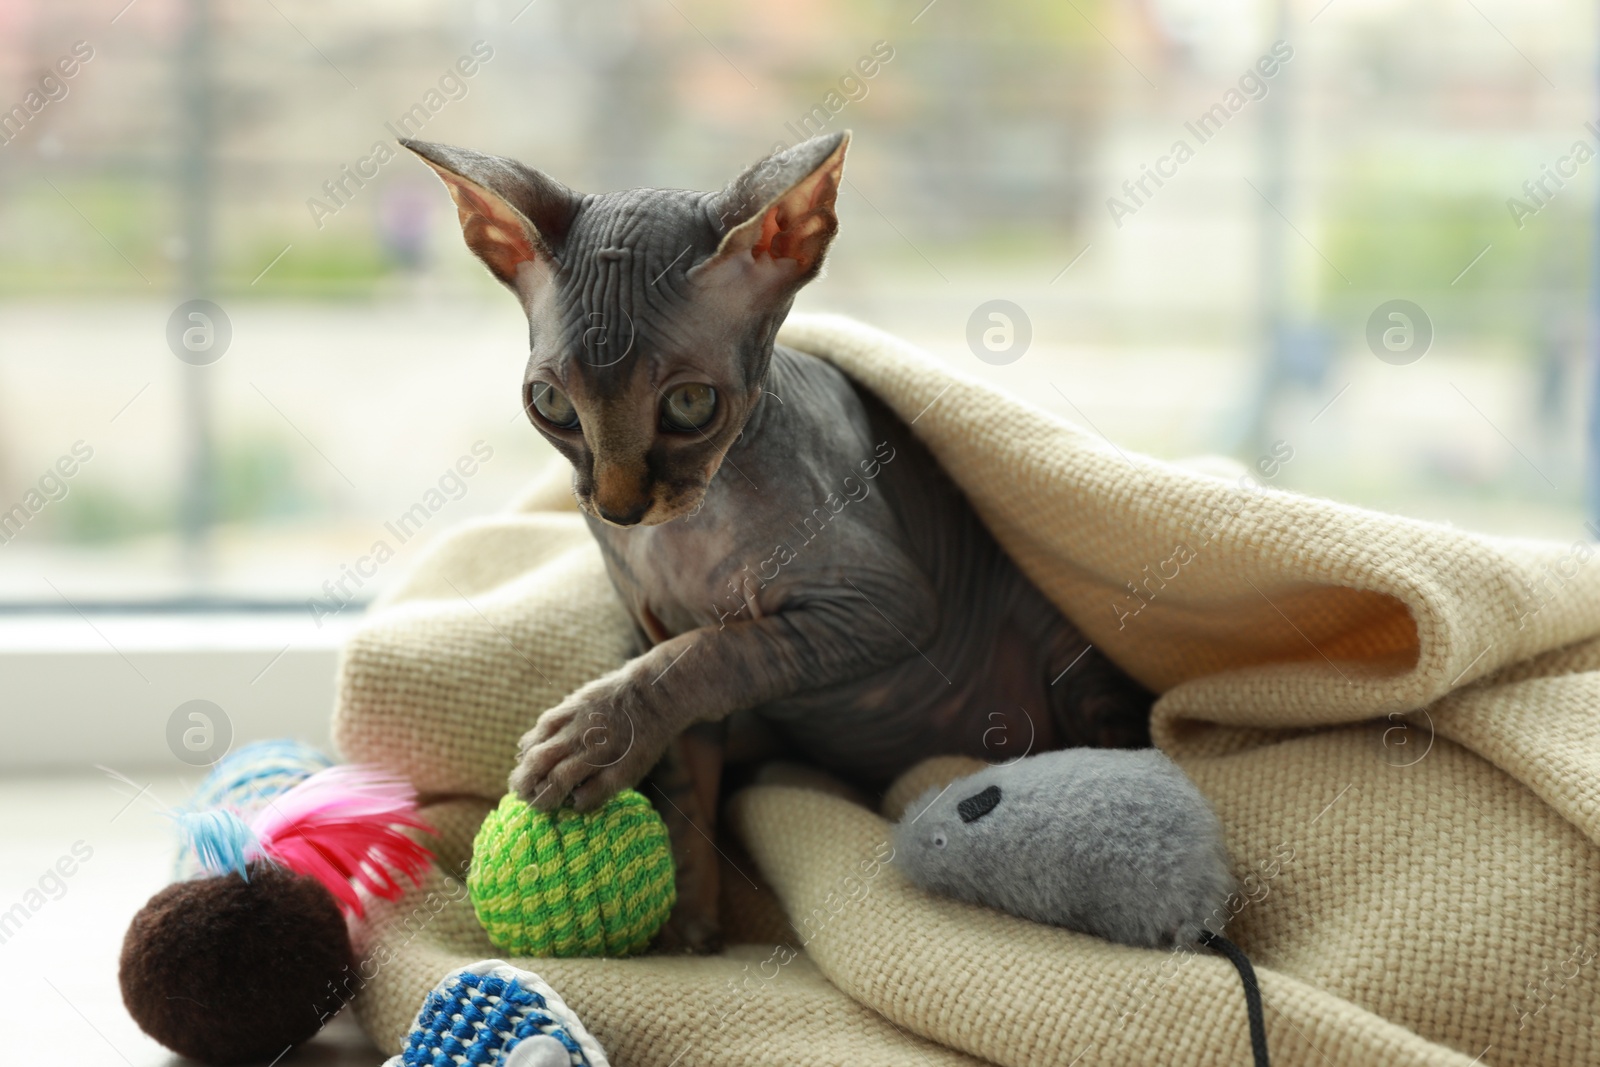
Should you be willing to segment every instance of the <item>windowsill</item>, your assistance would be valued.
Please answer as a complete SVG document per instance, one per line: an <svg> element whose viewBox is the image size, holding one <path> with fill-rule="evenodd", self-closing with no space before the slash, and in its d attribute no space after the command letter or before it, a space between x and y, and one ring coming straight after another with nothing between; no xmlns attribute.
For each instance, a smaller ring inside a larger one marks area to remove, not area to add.
<svg viewBox="0 0 1600 1067"><path fill-rule="evenodd" d="M169 725L188 701L205 700L219 707L233 746L256 738L290 736L327 748L339 651L361 617L356 612L325 620L319 629L306 613L88 613L0 615L0 717L6 740L0 747L0 771L86 770L96 764L199 773L205 767L181 758L169 742Z"/></svg>
<svg viewBox="0 0 1600 1067"><path fill-rule="evenodd" d="M200 652L281 649L286 643L304 649L339 648L361 616L343 615L324 620L318 628L303 610L297 613L259 612L144 613L136 610L79 615L71 611L36 614L7 614L0 610L0 657L15 652L110 652L112 647L125 652Z"/></svg>

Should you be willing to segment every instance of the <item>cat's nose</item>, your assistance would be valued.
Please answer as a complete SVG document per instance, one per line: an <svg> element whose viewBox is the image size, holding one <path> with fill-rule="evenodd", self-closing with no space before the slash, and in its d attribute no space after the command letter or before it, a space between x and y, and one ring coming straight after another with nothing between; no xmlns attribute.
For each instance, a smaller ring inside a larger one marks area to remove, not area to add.
<svg viewBox="0 0 1600 1067"><path fill-rule="evenodd" d="M643 518L649 509L650 501L645 499L626 512L614 512L602 505L597 504L596 509L601 518L610 523L620 526L630 526L638 524Z"/></svg>
<svg viewBox="0 0 1600 1067"><path fill-rule="evenodd" d="M591 499L596 511L605 521L621 526L632 526L642 520L653 502L641 463L637 468L601 461L597 462L595 484Z"/></svg>

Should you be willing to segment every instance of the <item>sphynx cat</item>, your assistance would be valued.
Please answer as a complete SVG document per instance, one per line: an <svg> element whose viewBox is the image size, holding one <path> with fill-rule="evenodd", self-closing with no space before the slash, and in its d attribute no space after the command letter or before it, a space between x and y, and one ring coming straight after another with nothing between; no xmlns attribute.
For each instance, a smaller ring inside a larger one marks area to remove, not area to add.
<svg viewBox="0 0 1600 1067"><path fill-rule="evenodd" d="M510 786L537 807L591 810L646 776L674 838L681 894L666 943L704 950L716 945L716 860L710 838L721 766L777 753L811 762L867 790L878 790L919 760L941 753L998 759L1067 746L1147 746L1150 694L1093 647L1006 556L962 494L902 421L827 361L774 343L798 290L817 275L838 226L835 205L850 135L841 131L774 152L716 193L650 189L583 195L513 160L417 141L402 142L435 170L455 200L467 245L523 305L531 333L522 400L534 427L573 465L573 492L638 633L639 655L545 711L524 737Z"/></svg>

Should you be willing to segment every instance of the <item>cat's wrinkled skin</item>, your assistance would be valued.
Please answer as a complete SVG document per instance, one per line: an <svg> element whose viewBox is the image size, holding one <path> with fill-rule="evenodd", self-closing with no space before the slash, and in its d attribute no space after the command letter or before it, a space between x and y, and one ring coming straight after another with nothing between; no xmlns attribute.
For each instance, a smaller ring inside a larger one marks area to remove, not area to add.
<svg viewBox="0 0 1600 1067"><path fill-rule="evenodd" d="M467 243L524 304L532 345L523 398L531 420L574 467L574 492L640 634L641 654L544 713L525 737L511 786L542 809L570 800L583 811L639 780L667 753L665 778L685 782L684 766L704 765L719 728L695 729L698 756L668 749L694 724L727 724L730 758L775 749L800 754L864 787L878 788L927 755L962 752L996 760L1067 745L1146 745L1150 695L1094 650L1009 560L932 457L887 409L822 360L773 344L797 290L817 274L838 224L833 210L849 136L837 133L808 141L756 164L720 193L649 190L580 195L515 162L437 145L407 142L442 177L457 203ZM713 386L716 412L688 431L668 427L664 406L682 385ZM708 823L715 790L684 816ZM569 430L547 416L547 408L577 420Z"/></svg>

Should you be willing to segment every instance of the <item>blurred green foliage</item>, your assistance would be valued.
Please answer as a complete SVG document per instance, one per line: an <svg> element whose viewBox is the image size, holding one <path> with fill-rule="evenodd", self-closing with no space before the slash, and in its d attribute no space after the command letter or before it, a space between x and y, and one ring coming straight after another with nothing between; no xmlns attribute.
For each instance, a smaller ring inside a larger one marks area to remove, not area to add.
<svg viewBox="0 0 1600 1067"><path fill-rule="evenodd" d="M1406 297L1422 304L1443 332L1511 342L1525 351L1560 327L1558 321L1583 313L1590 267L1588 241L1574 236L1587 234L1592 211L1583 184L1565 187L1519 229L1505 201L1510 195L1529 202L1521 189L1503 178L1504 188L1494 184L1504 166L1468 168L1467 173L1481 175L1480 182L1440 183L1434 175L1398 172L1375 163L1357 163L1327 182L1338 193L1326 203L1322 229L1324 254L1350 281L1319 263L1317 294L1327 318L1363 320L1378 301Z"/></svg>
<svg viewBox="0 0 1600 1067"><path fill-rule="evenodd" d="M219 451L218 494L217 508L219 521L239 521L283 517L316 510L322 502L304 479L293 445L283 438L261 433L223 441Z"/></svg>
<svg viewBox="0 0 1600 1067"><path fill-rule="evenodd" d="M169 190L154 182L103 177L21 181L0 200L0 231L7 235L6 248L0 248L0 298L78 293L106 296L173 292L180 284L182 248L167 236L177 228ZM272 224L238 227L220 235L215 293L308 299L364 297L392 269L364 216L329 228L314 241L299 239ZM290 244L291 248L264 276L260 273ZM26 255L5 253L25 248Z"/></svg>
<svg viewBox="0 0 1600 1067"><path fill-rule="evenodd" d="M270 241L258 241L228 272L236 289L248 287L253 294L265 297L322 298L344 298L369 295L373 285L391 272L392 268L367 230L324 235L316 242L283 240L274 246ZM245 278L242 286L238 281L248 264L256 264L256 273L265 269L286 246L292 246L252 287Z"/></svg>
<svg viewBox="0 0 1600 1067"><path fill-rule="evenodd" d="M97 544L124 541L171 529L176 522L172 503L128 492L113 484L86 478L73 487L69 495L45 513L45 521L50 525L52 539L70 543Z"/></svg>
<svg viewBox="0 0 1600 1067"><path fill-rule="evenodd" d="M153 209L159 189L152 183L106 174L89 177L56 176L15 183L0 200L0 225L12 254L0 254L0 295L76 292L147 292L166 277L159 259L160 234L164 231L162 213Z"/></svg>
<svg viewBox="0 0 1600 1067"><path fill-rule="evenodd" d="M326 503L305 480L289 441L264 433L252 433L219 442L216 518L221 523L270 520L314 512ZM176 525L176 501L169 497L152 499L103 481L86 480L74 485L70 494L46 513L55 537L68 542L99 543L123 541L170 530Z"/></svg>

